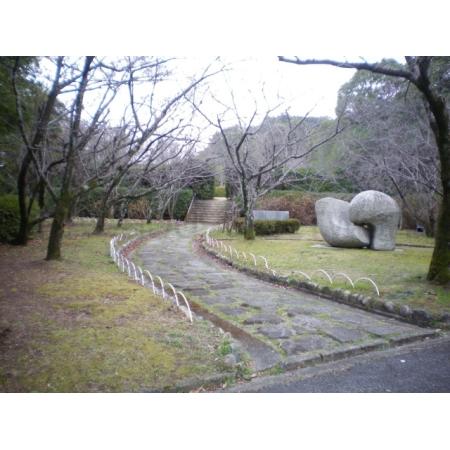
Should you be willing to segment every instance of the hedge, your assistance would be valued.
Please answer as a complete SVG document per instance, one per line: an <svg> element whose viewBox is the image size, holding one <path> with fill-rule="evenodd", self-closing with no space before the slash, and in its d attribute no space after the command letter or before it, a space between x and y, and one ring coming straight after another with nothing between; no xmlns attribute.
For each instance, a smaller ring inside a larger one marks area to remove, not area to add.
<svg viewBox="0 0 450 450"><path fill-rule="evenodd" d="M213 199L214 196L215 180L214 176L213 176L202 179L201 182L194 183L191 187L196 196L197 199L204 200L208 200Z"/></svg>
<svg viewBox="0 0 450 450"><path fill-rule="evenodd" d="M178 195L177 199L173 213L174 219L179 220L184 220L190 206L193 195L192 189L183 189Z"/></svg>
<svg viewBox="0 0 450 450"><path fill-rule="evenodd" d="M290 219L286 220L254 220L255 235L266 235L288 233L294 233L299 230L300 226L300 222L296 219ZM243 233L244 229L244 218L237 218L234 222L234 227L239 233Z"/></svg>
<svg viewBox="0 0 450 450"><path fill-rule="evenodd" d="M227 197L226 193L226 189L225 186L215 186L214 191L214 197Z"/></svg>
<svg viewBox="0 0 450 450"><path fill-rule="evenodd" d="M328 197L336 198L347 201L351 200L355 194L347 193L338 193L330 192L318 193L295 191L283 191L275 190L270 193L259 200L257 205L258 209L281 211L288 211L291 218L298 219L302 225L316 225L317 222L315 212L315 202L321 198Z"/></svg>
<svg viewBox="0 0 450 450"><path fill-rule="evenodd" d="M0 242L10 242L15 239L19 230L20 220L20 213L17 195L8 194L0 196ZM38 209L35 203L31 212L30 220L33 220L38 217Z"/></svg>

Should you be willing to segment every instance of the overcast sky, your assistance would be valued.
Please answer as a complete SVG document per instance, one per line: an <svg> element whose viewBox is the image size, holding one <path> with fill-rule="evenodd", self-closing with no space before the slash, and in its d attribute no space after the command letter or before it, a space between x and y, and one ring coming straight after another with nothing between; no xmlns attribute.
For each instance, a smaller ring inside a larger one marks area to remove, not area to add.
<svg viewBox="0 0 450 450"><path fill-rule="evenodd" d="M334 117L338 89L353 76L354 71L324 66L298 66L279 62L276 56L245 58L221 57L221 60L231 69L215 77L210 80L212 92L223 101L227 102L230 97L229 92L233 91L239 107L250 111L254 109L255 100L263 108L265 104L271 107L281 102L285 103L280 112L289 107L292 115L303 115L312 110L312 115ZM214 58L184 58L177 62L179 73L189 73L206 66Z"/></svg>
<svg viewBox="0 0 450 450"><path fill-rule="evenodd" d="M203 85L203 101L200 109L213 120L225 110L226 106L237 109L241 118L245 121L257 109L259 114L258 118L262 118L267 110L280 106L270 115L277 116L288 110L291 116L302 116L308 113L312 116L322 116L335 117L336 100L339 88L352 77L354 71L324 66L299 66L279 62L276 56L250 57L221 57L209 56L195 57L181 56L170 62L172 72L170 80L159 84L157 90L159 98L172 98L203 73L206 67L210 66L209 72L225 67L225 69L207 80ZM111 105L109 117L112 125L118 125L129 102L128 91L124 88ZM95 91L85 97L86 114L92 114L96 109L101 92ZM52 77L54 73L54 65L44 58L41 63L42 70ZM224 126L236 125L236 116L230 112L221 118ZM202 140L206 142L216 130L210 127L203 135ZM148 95L150 87L141 86L138 91L143 95ZM62 100L68 103L73 97L73 93L63 95ZM198 126L203 128L206 123L196 118ZM235 106L230 94L233 93ZM341 60L346 57L336 57ZM141 114L145 114L144 107Z"/></svg>
<svg viewBox="0 0 450 450"><path fill-rule="evenodd" d="M190 84L191 80L197 78L210 65L210 72L223 67L227 68L208 79L203 88L204 93L201 110L214 121L218 115L222 115L226 107L236 108L245 122L257 108L261 120L267 110L280 106L270 114L275 117L288 110L291 116L302 116L308 113L312 116L325 116L334 118L338 92L340 87L351 79L355 71L322 65L318 66L302 66L279 62L277 56L243 57L203 57L178 57L169 63L172 71L171 80L159 84L157 90L160 98L172 98ZM112 125L118 124L129 102L128 91L124 88L111 106L110 120ZM93 93L85 103L86 112L95 111L100 93ZM229 112L221 120L225 127L236 125L236 114ZM203 147L217 130L211 127L202 134ZM333 59L356 61L361 57L334 56ZM207 123L203 119L195 118L196 126L203 129ZM53 75L54 68L44 60L42 66ZM142 95L149 94L149 88L142 86L140 90ZM371 57L367 59L372 62L381 60L381 57ZM71 95L65 96L66 100L70 100ZM144 107L141 114L145 114Z"/></svg>

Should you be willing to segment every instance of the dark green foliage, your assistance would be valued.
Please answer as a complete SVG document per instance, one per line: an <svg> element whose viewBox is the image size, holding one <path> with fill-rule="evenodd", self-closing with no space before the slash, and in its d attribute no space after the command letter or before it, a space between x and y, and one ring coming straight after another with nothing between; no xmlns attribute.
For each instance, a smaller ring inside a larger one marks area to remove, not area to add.
<svg viewBox="0 0 450 450"><path fill-rule="evenodd" d="M224 186L215 186L214 191L214 197L227 197L226 192L226 187Z"/></svg>
<svg viewBox="0 0 450 450"><path fill-rule="evenodd" d="M254 220L254 227L256 235L269 235L273 234L294 233L300 228L300 222L296 219L290 219L286 220ZM237 218L234 222L234 226L236 230L240 233L244 233L244 218Z"/></svg>
<svg viewBox="0 0 450 450"><path fill-rule="evenodd" d="M184 189L179 193L174 209L173 214L173 218L177 220L184 220L192 200L193 194L192 189Z"/></svg>
<svg viewBox="0 0 450 450"><path fill-rule="evenodd" d="M43 89L34 79L38 63L36 57L26 57L2 56L0 60L0 194L17 193L17 184L16 177L19 170L18 166L21 160L21 137L19 133L19 122L16 107L16 101L14 93L12 79L13 70L16 66L16 87L21 99L23 121L26 129L34 126L33 116L44 93Z"/></svg>
<svg viewBox="0 0 450 450"><path fill-rule="evenodd" d="M192 184L192 189L195 194L197 199L204 200L208 200L213 199L214 195L215 183L214 175L209 177L205 178L193 185Z"/></svg>
<svg viewBox="0 0 450 450"><path fill-rule="evenodd" d="M24 119L27 124L30 120L30 116L34 98L38 92L38 86L34 84L33 73L37 65L37 57L21 57L5 56L0 58L0 136L16 131L18 126L18 119L16 110L15 99L12 82L12 72L17 62L18 66L17 71L17 88L23 97L22 102L25 108L24 113Z"/></svg>
<svg viewBox="0 0 450 450"><path fill-rule="evenodd" d="M18 199L16 195L9 194L0 196L0 242L12 242L16 237L19 229L20 217ZM34 205L30 219L33 220L37 218L38 214L38 210L36 205Z"/></svg>
<svg viewBox="0 0 450 450"><path fill-rule="evenodd" d="M89 191L80 197L77 204L77 214L81 217L97 217L99 213L99 209L102 198L104 194L104 188L96 188Z"/></svg>
<svg viewBox="0 0 450 450"><path fill-rule="evenodd" d="M228 198L232 198L233 196L237 194L238 193L234 192L233 186L228 182L226 182L225 185L225 196Z"/></svg>

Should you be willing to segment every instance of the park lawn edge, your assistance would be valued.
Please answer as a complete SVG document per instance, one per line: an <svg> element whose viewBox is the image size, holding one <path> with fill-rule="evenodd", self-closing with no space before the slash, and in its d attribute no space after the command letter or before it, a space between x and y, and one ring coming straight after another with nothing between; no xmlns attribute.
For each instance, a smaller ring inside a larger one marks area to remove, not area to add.
<svg viewBox="0 0 450 450"><path fill-rule="evenodd" d="M437 327L450 329L450 314L430 312L422 308L414 308L404 304L400 305L379 297L375 298L367 295L352 293L350 291L337 288L333 288L308 281L299 280L292 277L277 275L259 268L246 266L235 261L210 248L206 243L205 235L203 234L200 239L202 249L207 254L232 267L242 272L271 283L315 294L321 297L354 307L372 312L424 327Z"/></svg>

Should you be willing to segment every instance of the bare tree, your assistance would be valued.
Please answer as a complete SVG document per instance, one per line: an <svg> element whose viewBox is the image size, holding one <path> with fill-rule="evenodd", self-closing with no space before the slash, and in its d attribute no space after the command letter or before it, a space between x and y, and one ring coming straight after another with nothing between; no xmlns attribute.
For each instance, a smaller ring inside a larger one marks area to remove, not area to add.
<svg viewBox="0 0 450 450"><path fill-rule="evenodd" d="M173 159L159 170L153 173L147 183L152 186L153 208L157 213L157 218L162 219L167 211L171 219L175 219L175 209L179 196L183 190L192 186L210 176L210 172L205 170L205 162L198 159L194 153L191 152L179 157Z"/></svg>
<svg viewBox="0 0 450 450"><path fill-rule="evenodd" d="M171 137L165 140L159 140L157 145L162 147L158 158L149 158L140 164L136 165L123 176L113 190L103 197L103 201L108 197L108 208L119 210L118 226L120 226L125 216L130 202L146 197L148 205L147 210L147 222L151 221L152 212L158 211L161 220L169 205L176 198L180 191L191 184L201 171L203 164L195 163L193 157L196 140L191 141L187 140L182 144L178 141L175 146ZM119 188L123 182L123 189ZM101 209L104 206L102 201Z"/></svg>
<svg viewBox="0 0 450 450"><path fill-rule="evenodd" d="M240 202L245 218L244 235L246 239L255 239L253 212L257 199L264 195L277 186L288 180L290 175L300 166L307 156L338 134L341 130L339 121L331 132L324 135L317 123L312 123L308 115L301 118L293 118L286 112L282 117L275 120L269 116L278 108L269 108L264 111L261 122L255 127L255 123L260 116L256 105L248 120L243 118L238 110L232 94L233 107L226 109L225 113L214 120L209 119L204 115L210 124L219 130L221 137L221 144L227 157L227 169L232 181L239 190ZM223 124L223 115L232 112L237 125L231 128L225 128Z"/></svg>
<svg viewBox="0 0 450 450"><path fill-rule="evenodd" d="M332 60L301 59L297 57L291 58L280 56L279 61L301 65L329 65L337 67L363 70L403 79L409 81L421 93L427 108L427 118L435 139L439 155L442 190L442 196L436 229L435 246L427 277L428 280L444 284L450 282L450 147L449 114L447 102L439 87L431 82L430 67L434 57L422 56L407 56L405 68L398 68L383 64L373 64L365 62L343 62ZM448 75L446 71L444 75L448 82Z"/></svg>
<svg viewBox="0 0 450 450"><path fill-rule="evenodd" d="M143 98L136 98L136 88L142 85L143 80L135 70L130 70L130 77L128 83L128 88L132 120L120 131L121 135L126 137L121 144L121 151L111 148L111 157L106 171L107 175L102 175L101 179L107 179L95 230L96 234L103 232L105 219L107 212L114 204L126 205L128 201L141 197L155 189L155 183L148 182L151 174L174 159L192 152L193 148L198 141L201 131L192 125L195 110L190 105L195 102L195 97L198 87L210 77L217 73L207 67L200 75L192 80L182 89L163 101L158 103L155 99L159 84L164 78L161 74L162 70L155 71L151 79L145 78L145 89L151 92ZM120 194L118 188L127 179L127 193ZM143 189L143 183L146 179L150 189ZM146 115L148 120L142 120Z"/></svg>
<svg viewBox="0 0 450 450"><path fill-rule="evenodd" d="M80 135L81 114L83 109L83 100L87 89L89 77L94 57L88 55L85 59L80 79L78 88L71 112L68 148L65 160L65 165L60 193L56 204L54 217L52 222L48 244L46 260L60 259L61 253L61 245L64 229L64 223L71 205L72 200L71 195L72 180L75 163L76 152L80 152L87 143L87 140Z"/></svg>
<svg viewBox="0 0 450 450"><path fill-rule="evenodd" d="M117 87L113 85L113 78L104 76L101 82L92 75L103 70L101 62L93 63L94 57L86 57L81 65L79 60L62 57L48 59L54 64L54 74L50 79L50 85L41 105L36 111L32 126L27 127L23 118L24 108L21 95L16 86L16 67L12 77L20 132L23 144L23 154L17 179L20 213L21 218L18 239L19 243L26 244L29 231L34 222L30 222L30 210L37 195L41 210L41 217L36 221L41 221L50 216L55 216L56 211L60 216L62 203L69 205L74 196L68 194L72 187L73 171L81 152L87 145L99 122L106 117L108 107L114 97ZM109 85L100 98L99 108L85 125L82 120L83 102L85 93ZM59 216L53 223L50 240L53 246L62 234L55 229L63 226L63 221ZM56 206L54 211L44 214L44 192L48 192ZM64 97L72 98L71 105L67 108L61 100ZM57 136L50 142L49 137L56 132ZM34 187L30 181L33 177L36 181Z"/></svg>
<svg viewBox="0 0 450 450"><path fill-rule="evenodd" d="M51 195L55 208L50 214L53 218L46 259L59 259L65 222L77 199L96 187L106 186L105 192L112 192L123 177L136 164L149 168L152 162L163 164L160 141L168 136L174 136L189 127L182 122L190 117L183 111L172 114L175 106L192 90L213 73L207 70L177 95L164 102L154 89L168 74L167 59L151 58L125 58L111 62L105 59L86 57L82 60L59 57L52 60L56 68L48 93L36 119L36 126L31 130L26 129L22 114L23 109L19 91L15 89L17 109L21 134L24 145L24 153L18 178L19 201L22 221L18 240L25 244L31 224L29 219L31 207L34 198L46 191ZM130 108L126 109L122 125L112 133L107 123L110 105L124 86L128 89L131 101ZM51 152L46 144L58 102L64 97L65 106L59 119L63 129L60 138L60 148ZM146 115L141 115L143 99L135 93L135 85L150 84L150 106ZM34 178L38 180L27 205L30 189L30 169L36 174ZM48 177L50 170L58 166L57 179Z"/></svg>

